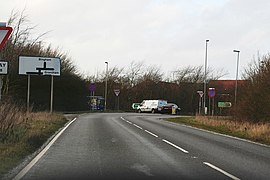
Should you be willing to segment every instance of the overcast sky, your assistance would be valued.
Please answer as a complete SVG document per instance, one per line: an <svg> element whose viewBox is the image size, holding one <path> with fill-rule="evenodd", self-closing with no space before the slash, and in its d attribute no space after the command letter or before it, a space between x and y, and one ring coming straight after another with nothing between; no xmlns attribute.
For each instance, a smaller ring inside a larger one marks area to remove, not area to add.
<svg viewBox="0 0 270 180"><path fill-rule="evenodd" d="M146 65L158 65L166 73L190 65L204 65L205 49L205 40L209 38L208 51L208 66L217 69L223 68L228 74L222 79L235 79L237 54L233 53L233 49L240 50L240 73L244 69L258 52L262 55L269 53L270 39L270 0L1 0L0 22L7 21L12 10L19 11L25 8L25 13L33 25L38 25L35 31L40 32L52 31L45 38L46 43L50 43L55 47L59 47L69 55L82 73L92 74L105 70L105 61L109 61L109 66L128 67L132 61L144 61Z"/></svg>

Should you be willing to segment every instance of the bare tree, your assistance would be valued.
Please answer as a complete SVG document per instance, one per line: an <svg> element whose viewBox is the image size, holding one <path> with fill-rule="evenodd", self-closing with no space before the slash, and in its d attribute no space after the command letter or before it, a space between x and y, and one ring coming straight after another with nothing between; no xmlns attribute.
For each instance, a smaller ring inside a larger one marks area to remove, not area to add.
<svg viewBox="0 0 270 180"><path fill-rule="evenodd" d="M142 77L144 72L144 62L142 61L137 62L133 61L132 61L130 65L125 72L125 76L128 84L130 87L134 87Z"/></svg>
<svg viewBox="0 0 270 180"><path fill-rule="evenodd" d="M173 71L174 77L174 81L179 84L182 83L203 83L204 81L204 70L202 65L200 66L189 66L181 68L175 71ZM222 77L226 74L223 70L220 70L216 71L210 68L208 68L207 75L207 81L212 80L216 80Z"/></svg>
<svg viewBox="0 0 270 180"><path fill-rule="evenodd" d="M164 73L161 71L161 67L159 66L160 67L153 65L152 66L148 66L145 71L142 77L141 81L150 80L155 82L158 83L158 82L163 80Z"/></svg>
<svg viewBox="0 0 270 180"><path fill-rule="evenodd" d="M270 53L262 57L258 57L257 61L253 60L245 70L245 72L243 76L248 82L245 87L245 90L241 93L239 93L240 99L237 110L236 115L242 118L247 119L251 121L265 121L269 122L270 110L269 112L270 104Z"/></svg>
<svg viewBox="0 0 270 180"><path fill-rule="evenodd" d="M13 32L10 37L8 41L4 47L0 52L0 57L7 60L9 63L9 74L5 76L4 80L3 93L4 94L8 94L10 87L10 79L12 79L16 80L15 76L17 75L18 63L18 56L22 54L26 55L40 52L43 47L41 38L47 34L47 32L41 34L34 38L31 37L32 32L35 28L37 26L32 26L29 21L27 16L25 15L25 11L24 9L21 13L17 12L12 12L10 17L8 21L8 25L12 27L13 27Z"/></svg>

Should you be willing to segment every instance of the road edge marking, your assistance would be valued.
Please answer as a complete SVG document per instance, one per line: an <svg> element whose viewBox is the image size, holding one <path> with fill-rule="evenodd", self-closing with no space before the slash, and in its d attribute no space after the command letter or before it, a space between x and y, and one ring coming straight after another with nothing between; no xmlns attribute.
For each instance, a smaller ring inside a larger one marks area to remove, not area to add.
<svg viewBox="0 0 270 180"><path fill-rule="evenodd" d="M216 132L208 130L195 127L194 127L190 125L182 124L168 121L164 120L163 121L173 125L176 125L186 127L193 129L199 130L205 132L221 136L237 140L250 143L256 145L262 146L268 148L270 148L270 145L264 144L257 142L252 141L247 139L244 139L242 138L229 135Z"/></svg>
<svg viewBox="0 0 270 180"><path fill-rule="evenodd" d="M190 153L188 151L180 147L165 139L162 139L162 141L172 146L181 151L185 153Z"/></svg>
<svg viewBox="0 0 270 180"><path fill-rule="evenodd" d="M217 171L221 173L234 180L240 180L240 179L233 175L217 167L212 164L207 162L204 162L202 163Z"/></svg>
<svg viewBox="0 0 270 180"><path fill-rule="evenodd" d="M19 180L24 177L27 172L35 165L48 150L60 136L77 118L75 118L67 124L55 137L51 140L47 146L45 146L43 150L37 155L35 157L29 164L28 162L28 165L23 168L13 179L14 180Z"/></svg>

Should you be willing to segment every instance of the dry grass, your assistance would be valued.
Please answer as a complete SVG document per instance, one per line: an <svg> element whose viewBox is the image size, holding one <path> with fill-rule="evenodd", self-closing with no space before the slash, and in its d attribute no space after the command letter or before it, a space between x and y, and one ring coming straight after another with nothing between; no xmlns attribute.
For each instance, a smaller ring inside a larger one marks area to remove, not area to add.
<svg viewBox="0 0 270 180"><path fill-rule="evenodd" d="M209 130L238 137L248 139L253 141L270 145L270 123L253 123L245 121L237 121L232 119L234 118L222 117L211 117L201 116L198 116L194 117L188 117L190 118L183 117L170 119L169 121L186 124L200 128Z"/></svg>
<svg viewBox="0 0 270 180"><path fill-rule="evenodd" d="M216 117L210 117L197 116L196 119L199 123L206 125L217 127L223 126L225 127L232 132L238 133L239 134L252 140L260 142L268 142L269 145L270 143L270 123L252 123L244 121L239 121L227 119L223 119Z"/></svg>
<svg viewBox="0 0 270 180"><path fill-rule="evenodd" d="M0 107L0 171L0 178L12 168L18 164L22 159L33 152L38 148L50 137L60 128L64 125L67 121L62 114L52 114L45 112L27 113L21 109L17 106L12 104L2 104Z"/></svg>

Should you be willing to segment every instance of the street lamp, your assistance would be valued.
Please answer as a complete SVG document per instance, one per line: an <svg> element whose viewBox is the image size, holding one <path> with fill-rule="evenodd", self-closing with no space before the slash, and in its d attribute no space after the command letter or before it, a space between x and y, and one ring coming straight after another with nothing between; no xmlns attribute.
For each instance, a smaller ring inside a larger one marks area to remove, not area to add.
<svg viewBox="0 0 270 180"><path fill-rule="evenodd" d="M236 74L235 89L235 106L236 108L237 100L237 89L238 81L237 83L238 79L238 73L239 59L240 51L238 50L233 50L233 52L237 53L237 63Z"/></svg>
<svg viewBox="0 0 270 180"><path fill-rule="evenodd" d="M104 106L105 104L104 109L106 112L107 108L107 88L108 74L108 62L105 62L106 66L106 74L105 87L105 103Z"/></svg>
<svg viewBox="0 0 270 180"><path fill-rule="evenodd" d="M206 49L205 54L205 65L204 80L204 93L203 91L204 95L203 107L204 109L204 114L207 114L206 107L206 86L207 72L207 47L209 40L206 40L206 47L205 51Z"/></svg>

